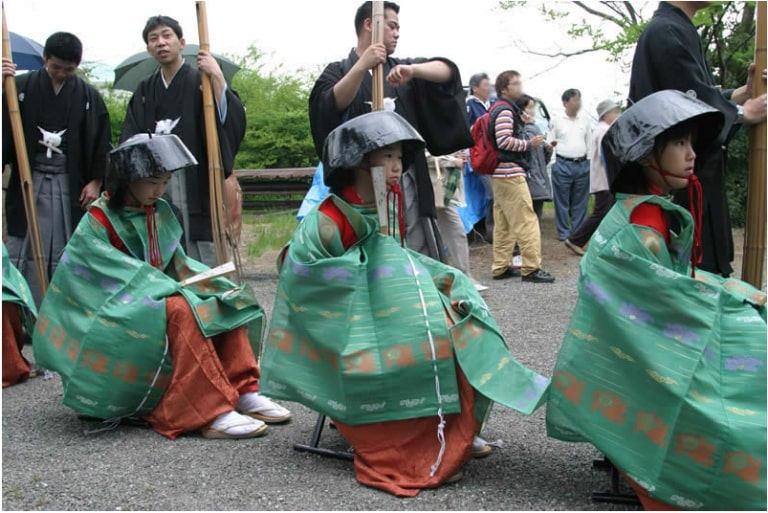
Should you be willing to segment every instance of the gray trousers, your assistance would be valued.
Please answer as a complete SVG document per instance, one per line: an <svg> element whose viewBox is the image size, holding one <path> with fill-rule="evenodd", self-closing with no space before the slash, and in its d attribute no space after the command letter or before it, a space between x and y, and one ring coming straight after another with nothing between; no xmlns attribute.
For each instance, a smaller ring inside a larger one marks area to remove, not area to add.
<svg viewBox="0 0 768 513"><path fill-rule="evenodd" d="M66 245L74 230L71 214L70 192L69 179L66 168L66 156L55 153L48 159L44 153L36 153L32 161L32 179L43 253L44 266L49 282L53 276ZM27 281L37 306L40 307L42 299L29 233L23 237L9 236L6 245L11 262L17 267Z"/></svg>
<svg viewBox="0 0 768 513"><path fill-rule="evenodd" d="M469 248L462 221L455 206L447 206L449 207L437 208L437 223L443 243L444 251L446 259L446 263L458 269L468 276L470 276L469 261Z"/></svg>
<svg viewBox="0 0 768 513"><path fill-rule="evenodd" d="M433 218L419 216L419 203L413 166L404 173L401 181L404 195L406 226L406 244L408 248L440 261L444 261L444 257L437 224Z"/></svg>
<svg viewBox="0 0 768 513"><path fill-rule="evenodd" d="M190 233L189 207L186 188L186 178L183 172L176 172L172 174L167 192L174 206L176 206L181 214L181 222L184 233L185 245L188 256L212 268L217 266L216 254L213 241L197 240L191 240Z"/></svg>

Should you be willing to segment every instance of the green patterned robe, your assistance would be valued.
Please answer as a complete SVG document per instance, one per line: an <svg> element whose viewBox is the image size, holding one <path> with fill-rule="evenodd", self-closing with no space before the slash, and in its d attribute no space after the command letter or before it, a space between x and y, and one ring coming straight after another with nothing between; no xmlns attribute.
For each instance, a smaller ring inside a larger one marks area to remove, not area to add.
<svg viewBox="0 0 768 513"><path fill-rule="evenodd" d="M30 337L33 332L37 311L32 294L26 281L18 270L10 261L7 250L3 243L2 250L2 301L17 304L20 308L20 316L24 330Z"/></svg>
<svg viewBox="0 0 768 513"><path fill-rule="evenodd" d="M290 242L280 274L272 320L262 360L262 392L275 398L296 401L350 425L433 416L441 407L444 414L460 412L455 362L459 364L471 385L485 398L477 402L476 417L483 418L491 399L529 415L544 401L550 381L517 362L511 355L497 325L471 281L460 271L400 246L394 238L380 234L376 211L349 205L338 197L330 196L355 230L358 242L345 251L336 224L316 208L301 223ZM436 392L435 373L439 376L440 398ZM448 314L454 323L449 327Z"/></svg>
<svg viewBox="0 0 768 513"><path fill-rule="evenodd" d="M690 266L693 220L686 210L661 197L619 195L617 202L601 224L580 264L579 298L559 354L547 409L548 435L566 441L589 441L655 498L684 509L766 509L766 321L765 294L740 281L696 270L696 279L691 277ZM674 220L669 248L657 231L628 222L633 209L645 202L661 206Z"/></svg>
<svg viewBox="0 0 768 513"><path fill-rule="evenodd" d="M180 286L179 281L208 269L205 265L186 256L180 244L182 230L168 204L160 199L156 204L156 220L163 271L148 264L147 217L144 210L124 208L116 212L108 208L104 195L92 205L103 210L131 255L126 254L111 245L106 229L91 215L84 216L67 246L42 304L33 342L35 358L39 365L60 373L64 387L64 404L85 415L106 419L148 415L161 398L170 379L171 366L166 337L166 319L165 298L178 293L188 302L203 334L209 337L246 325L255 346L260 340L264 313L247 285L237 286L227 279L219 278L185 287Z"/></svg>

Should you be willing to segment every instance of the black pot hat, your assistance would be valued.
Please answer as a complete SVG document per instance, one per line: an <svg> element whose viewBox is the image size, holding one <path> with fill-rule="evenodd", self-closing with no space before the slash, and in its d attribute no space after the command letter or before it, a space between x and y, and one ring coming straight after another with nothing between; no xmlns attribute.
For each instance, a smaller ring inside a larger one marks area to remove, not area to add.
<svg viewBox="0 0 768 513"><path fill-rule="evenodd" d="M664 90L652 94L636 102L617 119L606 133L602 141L602 148L608 180L613 192L630 192L615 189L619 177L627 173L641 173L639 161L650 154L655 145L656 138L666 130L693 119L699 131L694 145L698 154L717 139L724 122L723 114L707 104L682 92L675 90Z"/></svg>
<svg viewBox="0 0 768 513"><path fill-rule="evenodd" d="M358 116L340 125L329 134L324 142L323 155L324 177L326 181L330 176L341 171L353 169L360 165L365 155L376 150L398 142L402 142L403 150L403 166L404 170L412 162L417 154L424 151L424 141L416 129L397 113L390 111L377 111Z"/></svg>
<svg viewBox="0 0 768 513"><path fill-rule="evenodd" d="M112 181L128 183L173 172L197 165L197 161L189 150L176 135L152 135L143 133L132 136L109 153L109 171Z"/></svg>

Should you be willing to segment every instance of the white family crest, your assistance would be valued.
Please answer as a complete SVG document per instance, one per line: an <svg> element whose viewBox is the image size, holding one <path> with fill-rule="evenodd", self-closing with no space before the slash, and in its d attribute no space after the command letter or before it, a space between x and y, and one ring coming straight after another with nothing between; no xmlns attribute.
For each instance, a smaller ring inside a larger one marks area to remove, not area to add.
<svg viewBox="0 0 768 513"><path fill-rule="evenodd" d="M394 112L395 110L396 105L395 105L397 98L385 97L383 101L383 110L385 111L389 111ZM366 101L365 103L372 106L372 101Z"/></svg>
<svg viewBox="0 0 768 513"><path fill-rule="evenodd" d="M54 151L60 154L64 153L59 147L62 142L62 137L66 130L66 129L56 132L50 132L38 126L38 130L42 133L42 139L37 142L47 148L46 155L48 159L52 158L52 154Z"/></svg>
<svg viewBox="0 0 768 513"><path fill-rule="evenodd" d="M155 132L154 130L155 135L167 135L171 134L173 129L177 126L180 120L180 117L174 120L168 119L160 120L156 122Z"/></svg>

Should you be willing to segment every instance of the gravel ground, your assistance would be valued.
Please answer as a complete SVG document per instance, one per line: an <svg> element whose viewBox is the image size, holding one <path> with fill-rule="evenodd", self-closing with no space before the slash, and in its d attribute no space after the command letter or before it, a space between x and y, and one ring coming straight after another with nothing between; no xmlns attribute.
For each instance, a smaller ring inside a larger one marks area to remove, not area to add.
<svg viewBox="0 0 768 513"><path fill-rule="evenodd" d="M2 391L3 509L112 510L223 510L312 509L461 510L575 510L612 508L590 502L590 493L608 488L607 474L591 469L591 461L599 454L591 445L563 443L546 437L543 408L528 418L496 405L483 434L487 440L502 440L503 446L486 459L470 461L460 482L437 490L426 490L414 499L399 499L356 483L351 463L292 451L292 443L308 441L316 415L299 404L289 404L295 416L289 425L271 427L267 436L256 440L216 441L189 435L172 442L146 428L122 426L111 432L85 436L82 431L89 426L61 404L61 380L36 379ZM513 354L523 363L549 376L576 297L577 258L551 237L543 241L544 267L558 278L556 284L522 284L519 279L492 281L490 275L490 246L473 247L471 253L473 275L492 288L483 294L507 337ZM251 263L248 275L265 309L270 313L276 286L273 253ZM323 445L335 448L347 448L337 432L325 430ZM546 235L554 233L550 210L543 226Z"/></svg>

